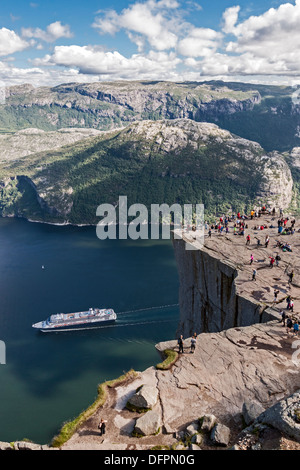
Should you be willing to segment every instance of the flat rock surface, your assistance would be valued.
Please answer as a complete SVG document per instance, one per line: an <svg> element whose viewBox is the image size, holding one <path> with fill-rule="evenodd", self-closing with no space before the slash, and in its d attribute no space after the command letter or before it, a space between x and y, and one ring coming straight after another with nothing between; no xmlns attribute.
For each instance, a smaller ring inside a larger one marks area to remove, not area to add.
<svg viewBox="0 0 300 470"><path fill-rule="evenodd" d="M286 330L279 322L275 321L268 324L255 325L241 329L235 328L219 333L204 333L198 336L195 353L190 353L190 339L185 339L184 350L171 370L166 371L156 370L154 366L139 374L138 378L109 391L109 397L104 406L80 428L78 432L62 447L63 450L78 449L100 449L104 450L149 449L156 445L171 445L176 442L173 433L185 430L189 424L205 414L214 414L221 423L230 427L232 443L241 429L243 402L252 400L261 403L263 407L267 408L300 388L299 366L292 362L294 336L286 334ZM146 383L158 387L163 426L162 432L158 435L139 438L131 436L135 421L140 415L124 408L128 398L141 385ZM97 425L101 417L108 420L106 436L99 436ZM175 340L157 345L161 350L170 347L178 348Z"/></svg>

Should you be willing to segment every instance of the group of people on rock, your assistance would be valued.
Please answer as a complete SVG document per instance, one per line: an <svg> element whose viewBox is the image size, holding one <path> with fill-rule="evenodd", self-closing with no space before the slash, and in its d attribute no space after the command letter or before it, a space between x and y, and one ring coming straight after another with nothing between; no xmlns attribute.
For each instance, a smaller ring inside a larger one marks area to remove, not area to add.
<svg viewBox="0 0 300 470"><path fill-rule="evenodd" d="M281 317L281 321L286 328L286 329L288 336L292 329L294 330L294 335L298 336L299 328L299 322L297 318L292 315L288 315L283 309L280 313ZM289 311L293 312L293 307L294 305L292 300L290 296L289 295L286 299L287 301L287 305L286 309Z"/></svg>
<svg viewBox="0 0 300 470"><path fill-rule="evenodd" d="M283 252L284 251L292 252L292 249L291 244L287 243L284 243L278 240L277 239L276 246L276 247L280 248Z"/></svg>
<svg viewBox="0 0 300 470"><path fill-rule="evenodd" d="M291 220L290 225L291 226L287 226L287 224L289 220L289 218L287 217L283 218L282 216L282 218L278 220L277 225L278 223L278 233L282 235L293 235L295 232L295 224L296 220L294 219Z"/></svg>
<svg viewBox="0 0 300 470"><path fill-rule="evenodd" d="M229 233L229 222L233 222L233 235L245 235L245 229L248 229L247 220L261 217L263 215L271 215L273 221L276 216L276 209L267 209L264 204L259 210L251 210L250 215L240 213L239 211L235 216L234 212L231 216L223 216L217 221L209 227L209 237L211 237L212 230L217 230L220 235L224 231ZM279 218L277 222L278 233L281 235L293 235L295 231L296 218L284 217L281 207L279 210ZM281 311L283 325L287 327L287 333L294 327L294 334L298 336L299 326L298 321L294 318L290 318L286 312ZM269 228L276 228L276 222L272 223L268 226L265 222L253 225L251 230L258 231L262 231ZM270 241L270 235L266 234L264 241L256 236L253 237L256 241L257 248L262 247L268 248ZM289 242L284 243L280 240L276 240L276 248L284 252L292 252L292 248ZM278 267L281 259L281 255L277 252L269 257L270 261L269 265L272 269L274 266ZM294 308L294 303L289 294L286 299L287 301L287 310L293 314ZM292 284L294 276L294 269L288 275L288 286ZM251 234L247 232L246 239L246 246L251 246ZM274 303L277 303L277 298L280 290L274 289ZM257 270L254 268L252 272L252 280L256 281ZM250 260L250 265L254 264L254 257L251 253Z"/></svg>
<svg viewBox="0 0 300 470"><path fill-rule="evenodd" d="M190 349L190 353L194 353L195 352L197 336L197 335L196 331L191 338ZM177 342L178 344L178 352L180 353L184 353L184 342L183 335L180 335Z"/></svg>
<svg viewBox="0 0 300 470"><path fill-rule="evenodd" d="M248 225L246 221L248 220L261 217L262 214L271 214L275 215L275 208L271 211L270 209L266 210L266 206L262 206L262 208L258 210L251 210L250 215L246 214L242 214L241 212L233 213L230 215L223 215L219 217L219 220L209 224L207 220L205 223L205 229L209 229L208 230L209 237L211 237L212 230L214 230L221 234L224 232L229 233L229 222L234 222L233 229L234 235L244 235L247 228L248 230ZM253 230L263 230L269 227L264 223L253 226ZM284 220L282 213L282 209L280 209L280 213L282 224L285 228L287 221L290 219L286 218ZM269 228L273 228L275 227L271 224ZM295 223L294 219L292 226L293 227Z"/></svg>

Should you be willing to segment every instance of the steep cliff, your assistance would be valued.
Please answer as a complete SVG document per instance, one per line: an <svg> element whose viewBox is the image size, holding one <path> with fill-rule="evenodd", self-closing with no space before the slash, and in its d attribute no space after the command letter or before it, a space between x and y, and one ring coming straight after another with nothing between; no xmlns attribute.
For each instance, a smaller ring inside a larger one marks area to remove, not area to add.
<svg viewBox="0 0 300 470"><path fill-rule="evenodd" d="M188 234L184 233L182 238L173 239L174 250L178 268L180 283L179 299L181 315L177 333L186 336L190 336L195 332L215 332L234 327L242 327L254 324L266 322L279 317L277 305L281 306L280 302L274 303L273 291L279 289L281 301L289 294L295 295L287 283L288 279L287 274L292 267L298 273L298 248L294 245L291 252L285 251L280 252L281 260L278 267L270 268L270 257L280 250L276 248L278 233L271 216L265 216L259 219L247 221L249 226L246 232L251 238L251 246L245 245L245 237L233 234L232 224L228 234L224 236L213 230L212 237L208 238L206 232L205 245L194 250L187 250L186 246ZM265 248L264 239L268 233L270 239L269 246ZM258 224L265 224L268 228L263 231L257 230ZM252 271L255 267L257 271L256 281L252 281ZM256 246L257 237L261 242L260 248ZM250 264L251 253L254 257L254 263ZM289 238L290 244L295 240Z"/></svg>
<svg viewBox="0 0 300 470"><path fill-rule="evenodd" d="M258 302L239 294L236 283L238 272L238 267L228 260L221 260L217 254L205 248L195 251L186 249L184 240L173 240L180 281L179 299L181 316L177 334L182 334L186 337L190 336L195 332L215 332L234 327L242 327L266 321L272 318L271 312Z"/></svg>

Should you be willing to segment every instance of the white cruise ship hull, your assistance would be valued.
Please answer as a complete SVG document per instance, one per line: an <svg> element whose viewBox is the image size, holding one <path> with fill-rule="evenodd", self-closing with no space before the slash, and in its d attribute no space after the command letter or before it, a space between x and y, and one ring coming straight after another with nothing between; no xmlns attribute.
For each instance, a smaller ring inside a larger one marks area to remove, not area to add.
<svg viewBox="0 0 300 470"><path fill-rule="evenodd" d="M79 312L71 314L61 314L53 315L46 320L33 324L32 327L37 330L44 332L66 331L99 328L115 323L117 316L112 309L107 310L91 309L87 312Z"/></svg>

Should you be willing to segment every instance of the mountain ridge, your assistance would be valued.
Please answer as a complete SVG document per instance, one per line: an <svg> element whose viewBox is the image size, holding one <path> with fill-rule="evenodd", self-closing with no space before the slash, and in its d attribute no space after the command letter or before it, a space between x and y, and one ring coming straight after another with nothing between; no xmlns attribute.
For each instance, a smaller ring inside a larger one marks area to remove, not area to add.
<svg viewBox="0 0 300 470"><path fill-rule="evenodd" d="M20 85L6 88L6 102L0 106L0 129L15 131L27 127L35 127L47 130L56 130L63 127L85 127L106 130L124 126L136 120L153 120L187 118L200 122L212 122L242 137L259 142L267 150L285 151L300 145L300 106L293 98L296 88L287 86L273 86L234 82L210 81L211 82L116 81L114 82L70 83L49 87L34 87L28 84Z"/></svg>
<svg viewBox="0 0 300 470"><path fill-rule="evenodd" d="M209 215L219 212L246 210L263 203L283 207L289 206L293 196L293 180L290 169L284 156L278 152L267 153L258 143L236 136L212 123L201 123L186 119L147 121L135 122L124 128L90 137L57 149L31 154L15 160L5 159L0 164L0 211L3 216L21 216L42 221L79 224L95 224L100 221L96 218L96 207L103 203L115 204L121 194L128 195L128 204L139 203L149 206L154 203L161 204L189 204L203 203Z"/></svg>

